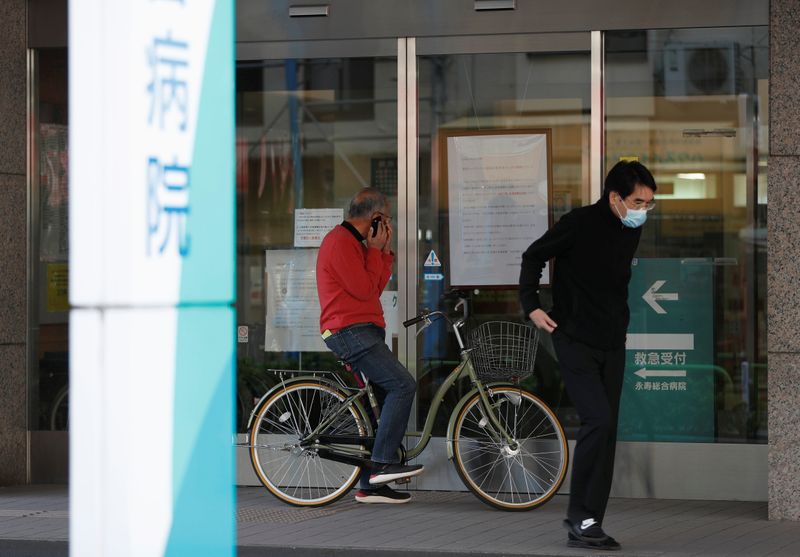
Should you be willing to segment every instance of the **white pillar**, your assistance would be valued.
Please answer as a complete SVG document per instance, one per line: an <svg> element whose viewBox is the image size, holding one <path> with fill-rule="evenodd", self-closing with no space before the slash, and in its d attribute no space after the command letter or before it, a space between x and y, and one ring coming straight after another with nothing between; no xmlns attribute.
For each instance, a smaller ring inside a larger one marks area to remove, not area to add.
<svg viewBox="0 0 800 557"><path fill-rule="evenodd" d="M235 536L233 425L235 253L234 122L234 24L232 0L147 0L69 0L70 191L70 512L70 551L72 556L233 556Z"/></svg>

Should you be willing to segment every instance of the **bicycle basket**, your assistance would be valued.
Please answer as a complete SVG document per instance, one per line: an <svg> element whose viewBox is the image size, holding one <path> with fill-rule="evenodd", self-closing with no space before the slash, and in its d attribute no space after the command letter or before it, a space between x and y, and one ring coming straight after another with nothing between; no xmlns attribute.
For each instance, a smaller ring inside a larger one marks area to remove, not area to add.
<svg viewBox="0 0 800 557"><path fill-rule="evenodd" d="M533 327L517 323L501 321L490 321L482 324L471 332L470 343L473 364L479 378L495 380L502 379L522 379L530 375L533 371L538 343L538 330Z"/></svg>

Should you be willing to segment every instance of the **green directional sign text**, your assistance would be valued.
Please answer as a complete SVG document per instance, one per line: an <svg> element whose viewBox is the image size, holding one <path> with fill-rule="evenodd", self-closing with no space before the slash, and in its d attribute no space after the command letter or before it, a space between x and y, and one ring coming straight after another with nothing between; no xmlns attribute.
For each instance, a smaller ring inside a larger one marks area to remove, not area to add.
<svg viewBox="0 0 800 557"><path fill-rule="evenodd" d="M712 265L705 259L639 259L634 261L629 289L629 304L631 316L626 347L626 365L618 432L619 440L711 442L714 438L713 301Z"/></svg>

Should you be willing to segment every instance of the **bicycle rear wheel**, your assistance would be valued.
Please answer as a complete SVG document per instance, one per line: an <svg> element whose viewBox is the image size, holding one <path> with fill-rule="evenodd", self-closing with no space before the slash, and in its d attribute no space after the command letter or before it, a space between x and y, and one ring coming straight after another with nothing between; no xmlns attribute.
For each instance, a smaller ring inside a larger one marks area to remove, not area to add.
<svg viewBox="0 0 800 557"><path fill-rule="evenodd" d="M50 429L54 431L63 431L68 430L69 414L68 408L69 392L68 386L64 386L55 397L51 407L50 420Z"/></svg>
<svg viewBox="0 0 800 557"><path fill-rule="evenodd" d="M487 393L491 405L501 424L516 442L509 444L496 434L485 413L480 394L476 392L463 406L456 419L453 438L454 464L465 485L480 499L491 506L504 510L519 511L530 510L546 502L557 492L565 477L568 459L568 449L565 434L557 418L550 408L533 394L512 386L491 388Z"/></svg>
<svg viewBox="0 0 800 557"><path fill-rule="evenodd" d="M300 440L312 431L338 409L346 398L345 394L334 387L323 383L306 381L289 385L284 389L278 390L265 401L257 412L250 433L251 446L250 451L252 465L262 484L281 501L298 506L320 506L332 503L347 493L358 479L362 467L321 458L315 446L301 447ZM349 405L323 433L330 435L366 436L368 431L364 417L356 405ZM364 449L363 445L343 445L343 447Z"/></svg>

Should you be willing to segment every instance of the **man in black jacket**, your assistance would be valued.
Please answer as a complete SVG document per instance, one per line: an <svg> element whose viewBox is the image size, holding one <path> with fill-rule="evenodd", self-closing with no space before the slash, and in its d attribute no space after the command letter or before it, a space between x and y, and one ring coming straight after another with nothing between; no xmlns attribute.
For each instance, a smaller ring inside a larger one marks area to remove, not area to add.
<svg viewBox="0 0 800 557"><path fill-rule="evenodd" d="M603 197L594 205L573 209L523 253L520 280L520 297L524 312L538 328L551 333L566 390L580 415L581 425L574 453L569 506L564 524L568 531L568 546L604 550L620 549L620 545L603 531L602 524L612 481L618 413L625 363L625 345L629 314L627 301L632 261L648 211L654 207L655 180L646 167L638 162L618 162L606 177ZM542 310L538 293L542 270L550 259L555 259L553 267L553 308L549 314Z"/></svg>

